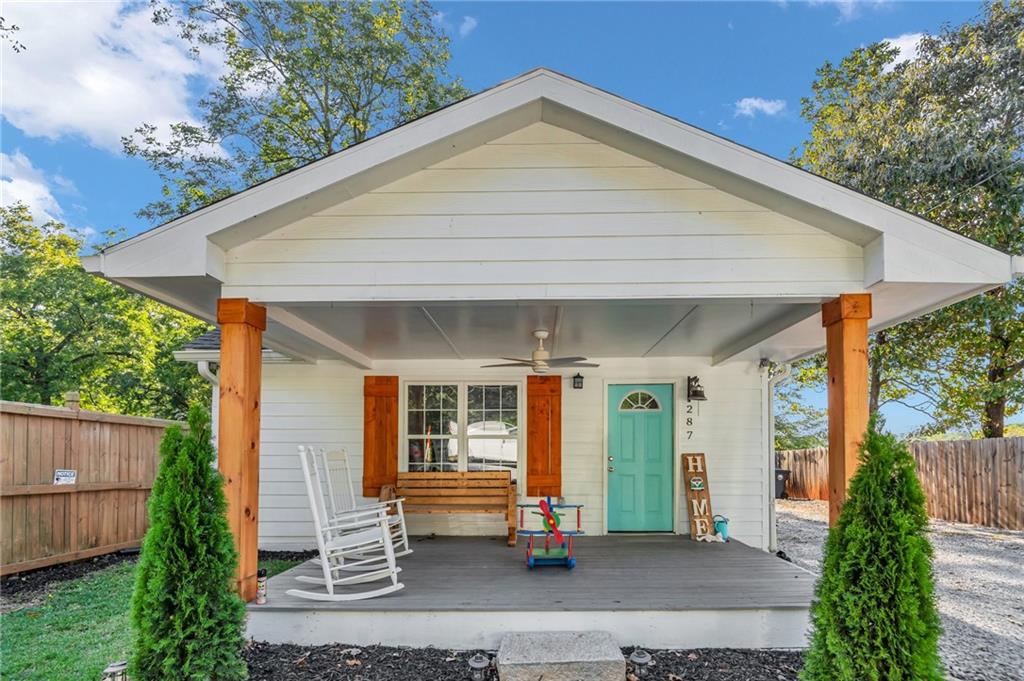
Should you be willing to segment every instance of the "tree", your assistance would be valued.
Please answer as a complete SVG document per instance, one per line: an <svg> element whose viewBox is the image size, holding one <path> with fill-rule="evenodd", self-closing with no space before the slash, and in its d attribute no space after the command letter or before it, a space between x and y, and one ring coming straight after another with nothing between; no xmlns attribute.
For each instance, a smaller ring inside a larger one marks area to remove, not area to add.
<svg viewBox="0 0 1024 681"><path fill-rule="evenodd" d="M2 393L5 399L46 404L58 403L66 390L81 390L83 406L120 413L182 418L190 400L209 401L210 389L192 368L175 362L171 353L182 343L207 329L206 324L84 272L77 255L84 246L84 236L54 221L36 226L28 209L22 203L0 208L0 319L0 336L3 346Z"/></svg>
<svg viewBox="0 0 1024 681"><path fill-rule="evenodd" d="M1024 1L988 3L980 20L921 39L918 57L898 64L896 48L884 42L855 50L836 66L828 62L818 70L811 96L803 101L803 115L812 125L811 136L798 153L795 160L807 169L929 219L963 235L1011 254L1024 254L1024 97L1018 84L1024 80ZM873 335L871 350L872 407L876 408L888 400L901 401L933 416L937 428L963 428L977 422L987 437L1002 437L1007 417L1020 410L1024 395L1024 283L1016 281L918 320Z"/></svg>
<svg viewBox="0 0 1024 681"><path fill-rule="evenodd" d="M811 610L813 633L801 678L806 681L940 681L944 676L938 652L939 618L935 604L931 560L932 551L926 535L927 519L924 495L916 476L914 459L907 448L890 435L879 433L873 420L861 449L861 463L849 485L848 496L836 525L831 529L824 549L823 568Z"/></svg>
<svg viewBox="0 0 1024 681"><path fill-rule="evenodd" d="M11 24L0 15L0 38L4 39L15 53L22 52L25 48L24 44L17 40L15 35L20 29L19 25Z"/></svg>
<svg viewBox="0 0 1024 681"><path fill-rule="evenodd" d="M461 83L447 76L448 41L427 2L355 0L328 3L258 0L187 0L180 4L160 4L153 15L155 23L176 25L182 38L191 44L196 55L205 49L224 54L224 69L215 88L200 100L201 123L179 122L165 132L146 122L122 141L127 154L145 159L164 182L162 198L147 205L138 215L154 222L168 220L224 197L260 181L324 157L465 96Z"/></svg>
<svg viewBox="0 0 1024 681"><path fill-rule="evenodd" d="M212 466L214 457L209 416L205 409L197 405L189 411L187 434L176 425L168 429L160 446L161 464L149 501L150 525L143 542L132 601L131 618L135 636L131 677L140 681L172 679L222 681L247 678L247 668L240 654L246 642L243 637L245 605L231 587L237 555L228 525L221 477Z"/></svg>
<svg viewBox="0 0 1024 681"><path fill-rule="evenodd" d="M802 393L811 382L805 373L816 371L816 367L806 361L793 366L793 375L776 386L774 398L775 402L774 417L775 430L774 447L776 451L824 447L828 444L826 412L807 404ZM779 368L773 367L773 376Z"/></svg>

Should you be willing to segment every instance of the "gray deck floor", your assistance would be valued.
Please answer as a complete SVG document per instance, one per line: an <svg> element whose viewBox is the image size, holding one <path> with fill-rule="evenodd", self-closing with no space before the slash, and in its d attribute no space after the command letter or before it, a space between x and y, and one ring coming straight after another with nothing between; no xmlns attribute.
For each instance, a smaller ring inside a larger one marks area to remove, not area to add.
<svg viewBox="0 0 1024 681"><path fill-rule="evenodd" d="M525 544L509 549L502 538L472 537L412 538L413 553L399 560L403 590L377 599L336 603L305 600L285 594L291 588L314 590L318 587L293 580L296 574L322 574L312 560L268 580L268 604L250 607L262 610L437 611L540 611L677 610L775 608L806 608L810 604L815 576L775 556L733 541L727 544L703 544L675 535L615 535L601 537L581 537L576 542L577 567L571 572L562 567L525 568Z"/></svg>

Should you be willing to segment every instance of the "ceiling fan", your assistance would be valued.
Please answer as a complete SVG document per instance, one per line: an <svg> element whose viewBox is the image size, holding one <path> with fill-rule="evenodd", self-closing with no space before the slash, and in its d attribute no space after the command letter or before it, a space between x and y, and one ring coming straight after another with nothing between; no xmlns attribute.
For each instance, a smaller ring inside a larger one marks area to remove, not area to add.
<svg viewBox="0 0 1024 681"><path fill-rule="evenodd" d="M503 363L487 365L483 365L482 368L506 367L517 367L521 366L530 367L534 373L544 374L553 368L588 367L598 367L599 364L586 362L587 357L560 357L552 358L544 346L544 342L549 336L549 331L545 329L537 329L532 333L538 342L538 347L534 350L530 359L524 359L501 357L509 363Z"/></svg>

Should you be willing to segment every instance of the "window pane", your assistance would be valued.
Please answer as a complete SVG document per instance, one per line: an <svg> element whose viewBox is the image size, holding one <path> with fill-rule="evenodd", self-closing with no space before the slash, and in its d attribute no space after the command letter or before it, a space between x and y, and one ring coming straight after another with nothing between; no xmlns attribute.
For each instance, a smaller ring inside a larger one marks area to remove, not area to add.
<svg viewBox="0 0 1024 681"><path fill-rule="evenodd" d="M424 412L420 411L408 411L408 420L407 433L411 435L421 435L425 434L425 425Z"/></svg>
<svg viewBox="0 0 1024 681"><path fill-rule="evenodd" d="M483 386L477 385L470 385L467 390L468 408L470 410L479 410L483 408L484 392Z"/></svg>
<svg viewBox="0 0 1024 681"><path fill-rule="evenodd" d="M408 470L412 472L421 472L425 470L424 465L424 446L425 442L422 440L416 440L410 439L408 443Z"/></svg>
<svg viewBox="0 0 1024 681"><path fill-rule="evenodd" d="M437 385L428 385L423 387L425 398L425 408L429 410L436 410L441 408L441 398L443 386Z"/></svg>
<svg viewBox="0 0 1024 681"><path fill-rule="evenodd" d="M407 388L407 400L409 409L422 409L424 396L423 393L423 386L415 385L409 385Z"/></svg>
<svg viewBox="0 0 1024 681"><path fill-rule="evenodd" d="M456 410L452 409L453 410L446 410L441 413L441 423L444 433L438 433L454 436L458 436L458 419Z"/></svg>
<svg viewBox="0 0 1024 681"><path fill-rule="evenodd" d="M499 471L506 470L511 471L514 478L518 459L517 439L513 438L492 438L488 439L470 439L468 445L468 471Z"/></svg>
<svg viewBox="0 0 1024 681"><path fill-rule="evenodd" d="M485 409L490 410L500 409L501 403L501 386L485 386L485 392L484 405Z"/></svg>
<svg viewBox="0 0 1024 681"><path fill-rule="evenodd" d="M502 410L516 410L517 404L518 386L512 385L501 386L501 406Z"/></svg>

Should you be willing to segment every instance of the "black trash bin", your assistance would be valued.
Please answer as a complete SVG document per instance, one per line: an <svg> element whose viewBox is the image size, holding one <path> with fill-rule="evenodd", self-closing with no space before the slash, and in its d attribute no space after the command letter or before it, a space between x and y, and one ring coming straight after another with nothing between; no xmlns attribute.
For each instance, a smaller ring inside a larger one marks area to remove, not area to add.
<svg viewBox="0 0 1024 681"><path fill-rule="evenodd" d="M790 478L791 472L789 469L775 469L775 499L784 499L788 498L788 494L786 492L786 484Z"/></svg>

